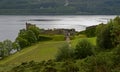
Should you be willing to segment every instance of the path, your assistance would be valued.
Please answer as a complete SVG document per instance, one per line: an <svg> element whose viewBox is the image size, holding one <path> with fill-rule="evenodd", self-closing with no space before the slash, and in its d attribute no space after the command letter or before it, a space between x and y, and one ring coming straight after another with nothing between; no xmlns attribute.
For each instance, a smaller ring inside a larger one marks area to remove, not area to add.
<svg viewBox="0 0 120 72"><path fill-rule="evenodd" d="M71 47L70 35L68 36L67 34L66 38L66 42L70 45L68 46Z"/></svg>

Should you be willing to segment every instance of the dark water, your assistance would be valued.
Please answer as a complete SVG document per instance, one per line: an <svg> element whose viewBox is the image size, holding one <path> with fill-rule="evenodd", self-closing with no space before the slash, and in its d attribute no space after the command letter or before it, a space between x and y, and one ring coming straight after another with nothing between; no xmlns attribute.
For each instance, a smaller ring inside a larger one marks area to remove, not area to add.
<svg viewBox="0 0 120 72"><path fill-rule="evenodd" d="M111 19L112 19L116 16L114 15L77 15L61 16L43 16L37 15L39 16L33 15L26 16L22 15L0 15L0 41L2 41L6 39L10 39L10 40L14 41L17 36L18 33L20 29L21 29L25 28L25 24L26 22L34 24L36 24L38 27L46 29L61 28L65 28L69 29L73 28L77 30L78 31L84 30L87 26L96 25L101 23L105 23Z"/></svg>

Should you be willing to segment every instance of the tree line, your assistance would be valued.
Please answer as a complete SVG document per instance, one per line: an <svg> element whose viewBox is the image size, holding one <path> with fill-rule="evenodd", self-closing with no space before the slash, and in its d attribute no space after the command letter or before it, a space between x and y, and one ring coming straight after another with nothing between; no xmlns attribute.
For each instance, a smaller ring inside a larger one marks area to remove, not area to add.
<svg viewBox="0 0 120 72"><path fill-rule="evenodd" d="M2 42L0 42L0 55L1 59L12 54L25 48L26 47L30 46L41 41L47 41L51 40L56 41L61 41L65 40L65 36L63 35L53 34L52 36L50 35L43 34L41 33L41 29L35 25L31 24L25 29L21 29L19 32L17 37L13 43L11 40L6 40Z"/></svg>
<svg viewBox="0 0 120 72"><path fill-rule="evenodd" d="M20 50L20 46L17 42L13 42L9 40L5 40L2 42L0 42L0 59L1 59L14 53Z"/></svg>
<svg viewBox="0 0 120 72"><path fill-rule="evenodd" d="M33 25L32 25L27 28L29 29L21 29L20 32L19 32L17 37L15 41L13 42L10 40L5 40L2 42L0 42L0 55L1 59L14 53L24 48L25 47L29 46L39 41L38 38L39 38L40 30L39 28Z"/></svg>
<svg viewBox="0 0 120 72"><path fill-rule="evenodd" d="M66 7L65 5L66 1L64 0L59 0L61 1L55 0L33 0L35 1L31 0L11 0L13 1L5 0L1 0L0 5L0 14L29 14L27 15L34 14L49 14L47 15L52 14L52 15L57 14L64 14L62 15L67 14L88 14L86 15L91 14L98 14L96 15L101 14L101 15L116 14L114 15L118 14L119 16L120 12L120 8L119 10L120 5L120 1L118 0L94 0L92 1L88 0L82 1L84 0L68 0L69 2L69 3Z"/></svg>

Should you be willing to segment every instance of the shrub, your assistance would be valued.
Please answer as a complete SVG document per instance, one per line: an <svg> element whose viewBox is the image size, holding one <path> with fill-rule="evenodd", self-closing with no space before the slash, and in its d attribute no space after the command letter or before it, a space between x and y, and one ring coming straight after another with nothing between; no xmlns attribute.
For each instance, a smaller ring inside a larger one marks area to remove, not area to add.
<svg viewBox="0 0 120 72"><path fill-rule="evenodd" d="M105 25L107 26L102 26L97 35L97 45L99 48L108 49L112 48L113 47L111 37L110 31L111 29L111 25Z"/></svg>
<svg viewBox="0 0 120 72"><path fill-rule="evenodd" d="M63 63L62 67L64 67L62 71L60 72L78 72L79 71L79 67L72 61L67 61Z"/></svg>
<svg viewBox="0 0 120 72"><path fill-rule="evenodd" d="M53 39L49 36L43 35L39 35L39 39L37 40L42 41L48 41Z"/></svg>
<svg viewBox="0 0 120 72"><path fill-rule="evenodd" d="M30 27L29 25L27 30L30 30L35 34L37 41L40 33L40 31L39 27L38 27L34 25L30 25Z"/></svg>
<svg viewBox="0 0 120 72"><path fill-rule="evenodd" d="M34 32L30 30L27 30L26 33L27 37L26 38L29 43L30 41L30 44L38 42L37 41L37 37L36 37Z"/></svg>
<svg viewBox="0 0 120 72"><path fill-rule="evenodd" d="M114 61L116 65L119 64L120 64L120 45L118 45L113 52L114 54Z"/></svg>
<svg viewBox="0 0 120 72"><path fill-rule="evenodd" d="M111 38L113 46L115 47L120 44L120 17L119 16L117 17L109 23L112 25L111 32Z"/></svg>
<svg viewBox="0 0 120 72"><path fill-rule="evenodd" d="M52 36L52 39L55 41L64 41L65 40L65 36L63 35L56 35Z"/></svg>
<svg viewBox="0 0 120 72"><path fill-rule="evenodd" d="M99 54L98 55L85 58L82 64L80 65L82 66L81 69L82 67L84 71L87 72L111 72L111 70L114 66L113 67L114 64L112 58L113 55L109 53L105 52L103 52Z"/></svg>
<svg viewBox="0 0 120 72"><path fill-rule="evenodd" d="M88 41L84 39L80 41L79 41L77 45L76 46L75 51L75 55L77 59L81 58L80 59L84 58L88 56L91 56L93 54L92 49L93 48L95 47Z"/></svg>
<svg viewBox="0 0 120 72"><path fill-rule="evenodd" d="M85 31L85 33L87 37L95 37L96 35L95 30L96 32L96 26L89 26L91 27L87 27Z"/></svg>
<svg viewBox="0 0 120 72"><path fill-rule="evenodd" d="M97 28L97 33L98 31L97 36L97 46L101 48L108 49L113 48L120 44L120 18L118 17L116 17L116 18L107 23L107 25L99 25Z"/></svg>
<svg viewBox="0 0 120 72"><path fill-rule="evenodd" d="M56 61L64 61L70 59L72 59L73 55L73 51L70 47L69 49L69 45L65 44L67 45L64 45L60 48L59 49L56 56Z"/></svg>
<svg viewBox="0 0 120 72"><path fill-rule="evenodd" d="M26 47L30 45L28 41L27 40L20 37L19 37L15 40L17 40L21 48L22 48Z"/></svg>

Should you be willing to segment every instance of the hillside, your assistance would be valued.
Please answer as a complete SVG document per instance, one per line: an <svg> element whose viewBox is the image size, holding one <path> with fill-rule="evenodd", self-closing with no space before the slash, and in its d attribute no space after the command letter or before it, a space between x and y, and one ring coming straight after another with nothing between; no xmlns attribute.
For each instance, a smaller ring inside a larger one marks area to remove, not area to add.
<svg viewBox="0 0 120 72"><path fill-rule="evenodd" d="M120 1L118 0L0 0L0 14L120 14Z"/></svg>
<svg viewBox="0 0 120 72"><path fill-rule="evenodd" d="M30 47L24 49L19 52L17 52L17 53L10 56L0 61L0 65L3 64L3 65L6 64L13 64L11 65L16 64L14 65L19 64L22 62L26 62L27 61L28 62L32 60L37 61L37 62L45 60L54 59L56 53L59 47L65 43L64 41L57 41L59 42L55 41L52 41L48 42L41 42L37 44Z"/></svg>
<svg viewBox="0 0 120 72"><path fill-rule="evenodd" d="M33 60L39 62L45 60L54 59L55 56L59 47L62 47L60 46L66 43L63 41L57 41L59 42L55 41L51 41L47 42L40 42L34 45L24 49L10 56L5 58L6 59L0 60L0 72L4 70L6 72L6 70L12 69L10 68L13 67L20 64L20 63L24 62L28 62Z"/></svg>
<svg viewBox="0 0 120 72"><path fill-rule="evenodd" d="M33 60L34 61L39 62L45 60L54 59L56 55L56 54L60 47L66 43L65 41L48 41L46 42L40 42L34 45L24 49L19 52L17 52L17 53L10 56L0 61L0 71L4 71L3 70L6 72L6 71L11 69L13 67L22 63L23 62L28 62ZM82 38L80 39L76 39L72 41L72 46L75 47L75 46L79 40L82 40ZM96 38L87 38L91 43L95 44Z"/></svg>

